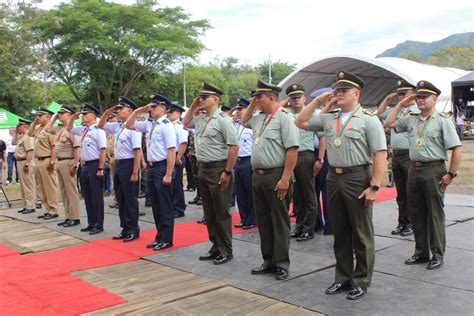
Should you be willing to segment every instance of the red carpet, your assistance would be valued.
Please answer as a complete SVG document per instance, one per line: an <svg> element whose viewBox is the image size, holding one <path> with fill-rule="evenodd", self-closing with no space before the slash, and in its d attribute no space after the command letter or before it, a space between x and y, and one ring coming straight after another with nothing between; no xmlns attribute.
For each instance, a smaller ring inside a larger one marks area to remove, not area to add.
<svg viewBox="0 0 474 316"><path fill-rule="evenodd" d="M145 248L146 244L154 240L155 230L141 232L141 238L131 243L125 243L108 238L61 249L35 254L20 255L12 249L0 244L0 315L74 315L104 308L126 302L126 300L103 289L98 288L71 275L70 272L85 270L133 261L156 252ZM175 224L174 247L164 251L168 251L206 241L208 238L206 226L195 222ZM377 202L392 199L396 196L395 190L382 188ZM233 213L233 224L238 223L240 219L238 213ZM245 232L244 230L233 228L233 234Z"/></svg>

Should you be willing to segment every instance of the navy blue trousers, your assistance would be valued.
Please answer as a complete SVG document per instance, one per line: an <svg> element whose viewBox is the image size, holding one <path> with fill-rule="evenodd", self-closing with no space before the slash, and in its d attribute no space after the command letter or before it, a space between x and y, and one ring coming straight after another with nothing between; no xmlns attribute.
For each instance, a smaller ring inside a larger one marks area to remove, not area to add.
<svg viewBox="0 0 474 316"><path fill-rule="evenodd" d="M93 228L103 229L104 215L103 185L104 182L102 177L97 177L96 175L99 165L99 160L94 160L92 161L85 162L81 169L81 188L86 208L88 224L88 227Z"/></svg>
<svg viewBox="0 0 474 316"><path fill-rule="evenodd" d="M234 175L235 191L236 195L237 203L242 224L247 225L256 225L256 216L254 207L253 203L252 182L252 174L251 157L239 157L234 168Z"/></svg>
<svg viewBox="0 0 474 316"><path fill-rule="evenodd" d="M139 186L138 182L133 183L129 182L133 172L134 158L130 159L116 160L116 170L114 176L114 185L117 201L119 205L119 211L120 225L122 229L121 235L138 234L140 230L138 225L139 215L138 194Z"/></svg>
<svg viewBox="0 0 474 316"><path fill-rule="evenodd" d="M318 211L317 222L315 227L315 231L323 228L325 233L332 233L332 226L330 216L330 211L328 205L327 179L329 168L329 164L327 159L327 155L325 154L323 166L318 174L315 178L315 186L316 196L318 200ZM315 154L316 160L318 157L318 149L315 149ZM322 199L322 203L320 203L320 199Z"/></svg>
<svg viewBox="0 0 474 316"><path fill-rule="evenodd" d="M174 169L175 174L172 182L173 192L173 200L174 212L179 215L184 215L186 207L184 194L183 183L183 171L186 162L184 156L182 158L182 163L180 166L176 165Z"/></svg>
<svg viewBox="0 0 474 316"><path fill-rule="evenodd" d="M157 233L154 241L170 243L173 241L174 221L174 215L172 195L172 185L164 185L162 181L164 176L166 173L166 160L148 165L147 181L152 204L152 209Z"/></svg>

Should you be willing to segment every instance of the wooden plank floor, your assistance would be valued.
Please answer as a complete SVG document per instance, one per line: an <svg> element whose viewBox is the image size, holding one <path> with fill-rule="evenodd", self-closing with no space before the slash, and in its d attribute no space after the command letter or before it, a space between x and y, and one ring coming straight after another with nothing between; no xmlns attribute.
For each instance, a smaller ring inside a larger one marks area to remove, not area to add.
<svg viewBox="0 0 474 316"><path fill-rule="evenodd" d="M17 251L21 254L45 251L61 248L83 243L83 241L74 237L46 228L42 227L38 224L30 223L2 216L0 216L0 235L1 243Z"/></svg>
<svg viewBox="0 0 474 316"><path fill-rule="evenodd" d="M228 286L220 282L202 277L186 272L144 260L138 260L132 262L90 270L77 272L72 274L98 287L105 288L111 292L121 296L129 301L126 303L92 312L85 315L115 315L119 314L142 315L231 315L281 314L296 313L300 315L319 315L312 311L263 296L248 292Z"/></svg>

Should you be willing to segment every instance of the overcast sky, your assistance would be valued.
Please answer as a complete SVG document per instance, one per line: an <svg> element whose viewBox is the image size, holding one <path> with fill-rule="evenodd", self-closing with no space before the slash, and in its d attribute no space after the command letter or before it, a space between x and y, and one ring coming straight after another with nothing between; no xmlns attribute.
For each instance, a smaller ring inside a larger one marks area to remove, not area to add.
<svg viewBox="0 0 474 316"><path fill-rule="evenodd" d="M212 61L215 57L222 58L231 56L239 59L240 63L258 64L270 59L290 62L302 66L318 59L333 55L355 54L367 57L373 57L387 49L407 40L430 42L438 40L455 33L472 32L474 28L474 6L471 1L465 0L435 1L366 1L342 0L336 1L292 0L161 0L161 4L167 6L180 6L195 19L208 19L212 27L201 39L207 48L200 56L200 62L205 63ZM53 0L45 0L41 7L50 8L63 1ZM115 2L130 4L134 0L116 0Z"/></svg>

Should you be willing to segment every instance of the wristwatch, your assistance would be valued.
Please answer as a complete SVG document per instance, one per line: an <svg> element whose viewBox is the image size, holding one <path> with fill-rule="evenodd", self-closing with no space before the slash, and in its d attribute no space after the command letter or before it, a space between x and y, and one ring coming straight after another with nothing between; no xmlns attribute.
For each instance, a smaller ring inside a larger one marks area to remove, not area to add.
<svg viewBox="0 0 474 316"><path fill-rule="evenodd" d="M317 158L316 161L321 161L319 162L324 163L324 159L320 158Z"/></svg>
<svg viewBox="0 0 474 316"><path fill-rule="evenodd" d="M232 172L230 171L228 171L224 169L223 173L224 172L227 174L225 175L231 176L232 174Z"/></svg>
<svg viewBox="0 0 474 316"><path fill-rule="evenodd" d="M376 185L370 184L370 188L374 191L378 191L380 187Z"/></svg>
<svg viewBox="0 0 474 316"><path fill-rule="evenodd" d="M103 169L105 168L100 168L99 166L98 170L101 171L105 170Z"/></svg>
<svg viewBox="0 0 474 316"><path fill-rule="evenodd" d="M455 172L449 171L448 174L453 180L457 175L457 173Z"/></svg>

